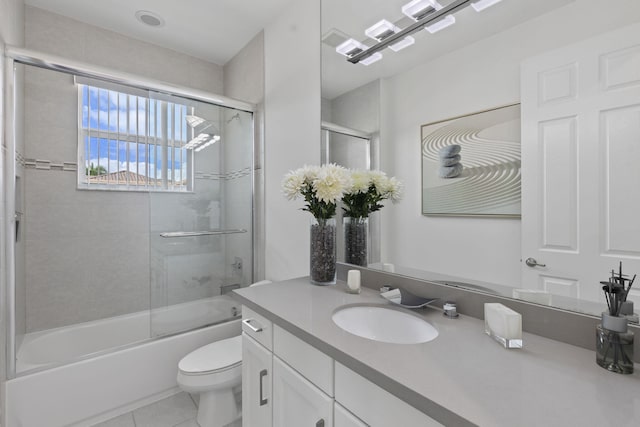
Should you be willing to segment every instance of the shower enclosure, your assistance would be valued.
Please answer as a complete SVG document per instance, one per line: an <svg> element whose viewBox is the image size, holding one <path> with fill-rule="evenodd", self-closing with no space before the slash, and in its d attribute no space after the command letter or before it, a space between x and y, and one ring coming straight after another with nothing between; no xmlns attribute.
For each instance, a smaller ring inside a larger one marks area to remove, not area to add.
<svg viewBox="0 0 640 427"><path fill-rule="evenodd" d="M5 207L6 222L4 230L8 276L8 377L64 364L131 345L238 318L239 306L225 293L254 281L253 199L254 159L253 105L97 69L32 57L16 49L12 53L11 129L3 177L7 201Z"/></svg>

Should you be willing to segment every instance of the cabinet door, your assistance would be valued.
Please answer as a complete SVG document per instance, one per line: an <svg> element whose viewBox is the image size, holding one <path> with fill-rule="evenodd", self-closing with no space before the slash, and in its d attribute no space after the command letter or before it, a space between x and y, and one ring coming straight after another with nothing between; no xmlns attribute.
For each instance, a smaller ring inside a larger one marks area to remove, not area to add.
<svg viewBox="0 0 640 427"><path fill-rule="evenodd" d="M333 400L319 389L279 359L280 358L273 356L273 397L273 425L280 427L333 427Z"/></svg>
<svg viewBox="0 0 640 427"><path fill-rule="evenodd" d="M334 427L369 427L364 422L351 413L346 409L342 406L336 402L334 405Z"/></svg>
<svg viewBox="0 0 640 427"><path fill-rule="evenodd" d="M272 353L245 333L242 333L242 408L243 426L258 427L272 427Z"/></svg>

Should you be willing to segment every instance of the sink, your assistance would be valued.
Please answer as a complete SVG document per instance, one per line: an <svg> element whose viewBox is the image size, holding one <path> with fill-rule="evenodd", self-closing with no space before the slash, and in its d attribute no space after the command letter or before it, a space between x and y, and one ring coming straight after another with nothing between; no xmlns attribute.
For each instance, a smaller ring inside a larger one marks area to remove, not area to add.
<svg viewBox="0 0 640 427"><path fill-rule="evenodd" d="M416 344L428 342L438 337L438 331L430 324L424 320L407 312L380 306L349 306L338 310L333 314L332 319L337 326L350 333L368 339L387 343L406 344Z"/></svg>

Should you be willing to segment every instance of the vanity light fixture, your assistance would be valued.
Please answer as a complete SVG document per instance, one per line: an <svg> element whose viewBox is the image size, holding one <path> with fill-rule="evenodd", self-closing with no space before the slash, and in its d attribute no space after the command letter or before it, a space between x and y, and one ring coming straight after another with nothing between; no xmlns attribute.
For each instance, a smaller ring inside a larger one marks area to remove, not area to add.
<svg viewBox="0 0 640 427"><path fill-rule="evenodd" d="M477 12L479 12L498 3L503 0L480 0L478 1L472 2L471 5Z"/></svg>
<svg viewBox="0 0 640 427"><path fill-rule="evenodd" d="M350 60L354 56L364 53L369 47L360 42L354 39L349 39L336 47L336 52L345 56ZM363 58L356 62L358 62L364 65L369 65L383 58L381 52L376 52Z"/></svg>
<svg viewBox="0 0 640 427"><path fill-rule="evenodd" d="M429 0L414 0L404 5L401 9L403 14L409 17L415 21L417 21L432 13L436 11L435 1Z"/></svg>
<svg viewBox="0 0 640 427"><path fill-rule="evenodd" d="M417 22L429 15L443 8L443 6L435 0L413 0L402 7L402 13ZM424 27L427 31L433 34L441 30L454 24L456 18L452 15L448 15L434 23Z"/></svg>
<svg viewBox="0 0 640 427"><path fill-rule="evenodd" d="M363 65L367 66L381 59L382 59L382 54L379 52L377 52L366 58L359 61L359 63L363 64Z"/></svg>
<svg viewBox="0 0 640 427"><path fill-rule="evenodd" d="M402 7L402 13L416 22L397 32L394 25L393 31L385 31L377 37L371 37L379 41L378 43L369 47L353 39L349 39L337 47L336 51L346 56L348 61L352 63L364 63L370 58L374 59L369 64L382 58L380 51L388 47L398 44L415 32L425 29L431 33L439 31L455 23L454 13L465 8L470 5L477 11L483 10L501 1L502 0L454 0L443 6L435 0L413 0ZM368 29L372 30L379 23Z"/></svg>
<svg viewBox="0 0 640 427"><path fill-rule="evenodd" d="M379 42L396 33L401 31L401 29L387 20L383 19L369 28L365 30L365 35ZM398 42L387 46L392 50L397 52L415 43L415 38L408 36Z"/></svg>
<svg viewBox="0 0 640 427"><path fill-rule="evenodd" d="M454 24L455 24L455 17L452 15L447 15L446 17L435 23L430 25L425 26L425 30L426 30L432 34L436 33L437 32Z"/></svg>

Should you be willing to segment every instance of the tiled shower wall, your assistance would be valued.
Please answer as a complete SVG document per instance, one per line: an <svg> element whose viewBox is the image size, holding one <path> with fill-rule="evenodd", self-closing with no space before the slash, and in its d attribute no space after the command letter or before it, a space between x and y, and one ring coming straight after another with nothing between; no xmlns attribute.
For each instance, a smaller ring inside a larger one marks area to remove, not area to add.
<svg viewBox="0 0 640 427"><path fill-rule="evenodd" d="M18 283L17 293L24 293L26 302L25 327L27 333L147 309L150 303L149 280L149 193L76 191L76 172L51 169L44 169L28 168L26 172L25 215L29 226L25 231L27 279ZM26 7L25 42L27 48L215 93L223 93L223 72L220 66L167 49L139 41L33 7ZM26 73L25 95L26 139L25 158L75 164L77 160L77 93L70 76L31 68ZM215 193L216 184L211 187L211 194Z"/></svg>

